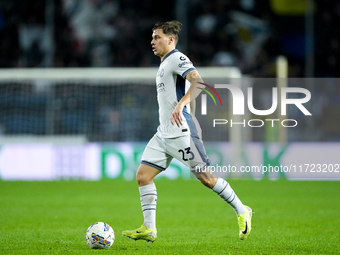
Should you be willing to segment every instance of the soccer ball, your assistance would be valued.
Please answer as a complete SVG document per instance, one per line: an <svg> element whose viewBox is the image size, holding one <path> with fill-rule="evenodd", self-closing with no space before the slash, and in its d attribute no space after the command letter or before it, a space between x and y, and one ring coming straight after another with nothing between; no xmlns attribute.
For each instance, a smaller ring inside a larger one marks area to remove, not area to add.
<svg viewBox="0 0 340 255"><path fill-rule="evenodd" d="M111 247L115 239L115 235L113 230L111 226L106 223L102 222L98 222L94 223L90 226L89 227L86 232L86 241L90 248L95 249L107 249Z"/></svg>

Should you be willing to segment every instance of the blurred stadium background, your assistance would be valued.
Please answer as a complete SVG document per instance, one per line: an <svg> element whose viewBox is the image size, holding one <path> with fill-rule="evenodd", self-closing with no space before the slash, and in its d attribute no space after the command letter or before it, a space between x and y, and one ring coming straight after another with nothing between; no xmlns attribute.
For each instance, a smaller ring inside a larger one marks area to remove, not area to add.
<svg viewBox="0 0 340 255"><path fill-rule="evenodd" d="M224 164L233 163L233 155L246 164L260 162L277 164L295 162L305 163L305 157L299 161L293 155L305 155L327 163L336 163L334 156L339 153L340 127L340 85L337 78L340 74L340 2L328 0L267 0L263 1L247 0L171 0L163 2L152 0L143 1L131 0L52 0L38 1L0 0L0 179L6 180L25 179L99 179L103 177L133 179L145 144L155 132L158 125L158 111L154 81L159 59L153 55L150 46L152 25L156 22L176 19L184 23L178 47L188 56L201 73L206 82L212 84L232 78L243 77L244 81L255 88L255 106L267 108L268 89L259 85L260 78L270 79L278 77L277 64L280 55L289 63L285 77L294 78L300 86L308 88L313 95L308 107L314 116L308 118L291 108L288 117L299 121L298 128L287 129L283 139L279 137L280 130L261 128L236 130L233 135L227 129L227 148L216 144L220 133L214 132L215 136L204 133L208 153ZM167 178L188 177L187 171L174 160ZM221 152L229 147L230 155L221 161L224 154L216 151L217 146L221 146ZM320 157L320 148L331 151L327 159ZM270 149L265 142L285 142ZM241 141L256 146L251 148L240 147ZM206 122L201 122L203 131L210 129ZM246 151L248 155L245 161L242 150ZM291 145L287 150L286 141Z"/></svg>

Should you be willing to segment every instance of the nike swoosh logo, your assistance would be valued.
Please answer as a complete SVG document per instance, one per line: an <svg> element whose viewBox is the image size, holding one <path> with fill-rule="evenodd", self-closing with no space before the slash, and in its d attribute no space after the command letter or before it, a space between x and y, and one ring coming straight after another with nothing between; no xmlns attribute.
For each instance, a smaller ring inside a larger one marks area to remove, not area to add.
<svg viewBox="0 0 340 255"><path fill-rule="evenodd" d="M246 226L244 231L242 231L243 234L247 234L247 220L246 222Z"/></svg>
<svg viewBox="0 0 340 255"><path fill-rule="evenodd" d="M136 231L136 233L144 233L144 231Z"/></svg>

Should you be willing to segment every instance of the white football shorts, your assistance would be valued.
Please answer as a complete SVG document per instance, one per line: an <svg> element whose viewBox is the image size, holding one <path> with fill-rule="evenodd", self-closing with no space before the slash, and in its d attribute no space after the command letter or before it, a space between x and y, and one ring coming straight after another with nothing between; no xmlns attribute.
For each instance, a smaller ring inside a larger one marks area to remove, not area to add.
<svg viewBox="0 0 340 255"><path fill-rule="evenodd" d="M189 135L173 138L161 138L157 132L147 145L143 153L141 163L147 165L151 166L163 172L169 165L172 159L175 158L177 159L185 165L192 171L198 168L200 169L210 165L210 161L207 155L202 141L198 135Z"/></svg>

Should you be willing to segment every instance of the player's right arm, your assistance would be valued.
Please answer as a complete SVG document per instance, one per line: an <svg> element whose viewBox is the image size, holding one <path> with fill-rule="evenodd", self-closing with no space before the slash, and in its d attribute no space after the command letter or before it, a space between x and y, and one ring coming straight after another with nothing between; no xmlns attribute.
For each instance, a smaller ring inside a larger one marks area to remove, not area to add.
<svg viewBox="0 0 340 255"><path fill-rule="evenodd" d="M170 120L173 126L175 122L179 128L182 124L183 119L182 118L182 112L184 107L188 104L192 102L194 106L190 105L191 110L195 110L191 113L194 114L196 110L192 108L195 106L195 100L201 92L202 90L198 88L205 88L205 86L201 84L203 81L197 70L193 70L186 75L186 79L192 84L187 92L178 103L176 107L171 116Z"/></svg>
<svg viewBox="0 0 340 255"><path fill-rule="evenodd" d="M190 101L191 102L197 98L198 96L202 91L202 90L198 88L205 88L205 86L201 83L204 83L203 80L199 74L197 70L194 70L187 74L186 78L191 84L187 94L189 93Z"/></svg>

